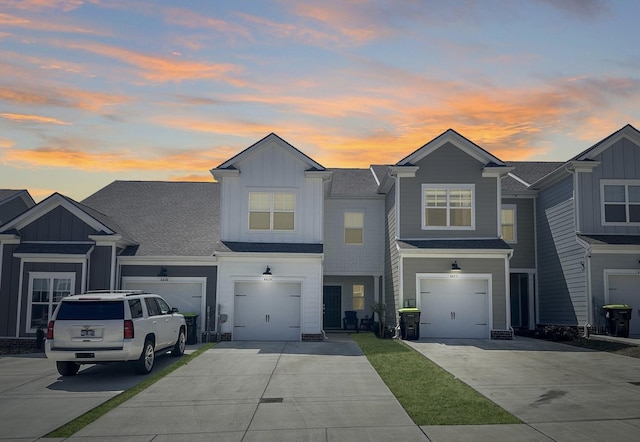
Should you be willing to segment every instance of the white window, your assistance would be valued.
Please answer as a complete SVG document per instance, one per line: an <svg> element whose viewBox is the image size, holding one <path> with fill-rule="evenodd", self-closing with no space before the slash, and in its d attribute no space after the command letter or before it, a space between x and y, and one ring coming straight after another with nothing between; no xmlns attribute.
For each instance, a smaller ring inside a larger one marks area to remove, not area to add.
<svg viewBox="0 0 640 442"><path fill-rule="evenodd" d="M601 220L604 225L640 225L640 180L601 180L601 197L602 205L601 209L602 213Z"/></svg>
<svg viewBox="0 0 640 442"><path fill-rule="evenodd" d="M249 230L258 230L293 231L295 224L295 193L277 192L273 193L269 192L249 192Z"/></svg>
<svg viewBox="0 0 640 442"><path fill-rule="evenodd" d="M364 296L365 294L364 289L364 285L356 284L358 285L353 285L352 290L352 310L364 310Z"/></svg>
<svg viewBox="0 0 640 442"><path fill-rule="evenodd" d="M29 277L29 286L28 327L27 331L34 332L39 328L45 330L53 312L62 298L71 295L75 289L75 273L50 273L30 272Z"/></svg>
<svg viewBox="0 0 640 442"><path fill-rule="evenodd" d="M364 213L360 212L344 212L344 234L345 244L363 244L364 215Z"/></svg>
<svg viewBox="0 0 640 442"><path fill-rule="evenodd" d="M423 229L451 229L470 230L475 228L475 185L457 185L453 184L443 185L422 184L423 193L422 208L422 223Z"/></svg>
<svg viewBox="0 0 640 442"><path fill-rule="evenodd" d="M517 243L517 216L516 205L502 205L501 212L501 231L502 239L509 243Z"/></svg>

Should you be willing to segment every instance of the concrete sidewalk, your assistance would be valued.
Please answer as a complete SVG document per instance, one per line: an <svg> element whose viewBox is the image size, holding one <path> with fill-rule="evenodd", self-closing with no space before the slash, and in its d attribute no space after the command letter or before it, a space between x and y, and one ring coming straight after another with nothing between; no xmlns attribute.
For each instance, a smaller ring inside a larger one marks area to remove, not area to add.
<svg viewBox="0 0 640 442"><path fill-rule="evenodd" d="M413 422L348 335L331 334L329 341L292 343L256 342L222 342L79 432L69 440L126 440L183 441L211 440L234 441L307 441L429 440Z"/></svg>

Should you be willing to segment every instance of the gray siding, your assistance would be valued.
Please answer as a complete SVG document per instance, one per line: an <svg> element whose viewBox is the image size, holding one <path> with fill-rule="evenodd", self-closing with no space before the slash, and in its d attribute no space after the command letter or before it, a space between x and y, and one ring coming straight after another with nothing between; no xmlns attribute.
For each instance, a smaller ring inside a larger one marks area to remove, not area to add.
<svg viewBox="0 0 640 442"><path fill-rule="evenodd" d="M384 302L387 308L385 321L389 324L395 324L396 310L399 300L399 254L397 249L396 234L396 213L395 190L395 184L388 192L385 202L385 222L386 226L385 241L385 273Z"/></svg>
<svg viewBox="0 0 640 442"><path fill-rule="evenodd" d="M103 290L110 289L111 265L111 246L96 246L90 256L90 276L88 284L88 290Z"/></svg>
<svg viewBox="0 0 640 442"><path fill-rule="evenodd" d="M573 178L569 176L557 184L539 193L537 214L538 258L538 280L539 322L543 324L576 325L586 322L585 272L581 263L584 259L584 250L577 242L574 229L575 217L573 199Z"/></svg>
<svg viewBox="0 0 640 442"><path fill-rule="evenodd" d="M517 235L517 243L508 243L514 250L513 256L510 262L510 267L515 268L535 268L535 245L534 222L534 200L529 198L503 198L502 204L515 204L517 215L516 223Z"/></svg>
<svg viewBox="0 0 640 442"><path fill-rule="evenodd" d="M506 329L506 297L505 274L505 264L504 259L498 258L493 259L483 258L464 258L456 260L462 269L463 267L465 274L474 273L492 274L492 299L493 329ZM405 301L408 299L416 300L416 273L449 273L451 266L451 258L403 258L403 296Z"/></svg>
<svg viewBox="0 0 640 442"><path fill-rule="evenodd" d="M88 235L92 235L99 232L89 226L63 207L59 206L39 218L27 226L21 229L22 241L88 241Z"/></svg>
<svg viewBox="0 0 640 442"><path fill-rule="evenodd" d="M585 233L608 234L640 234L640 226L603 226L601 222L601 200L600 179L640 179L640 148L625 137L599 155L593 159L602 163L590 173L580 173L578 182L580 199L578 207L580 212L580 224L581 232Z"/></svg>
<svg viewBox="0 0 640 442"><path fill-rule="evenodd" d="M18 299L17 295L19 286L19 280L20 260L13 257L13 252L18 245L9 245L5 244L3 248L3 256L0 257L0 265L2 265L2 269L0 284L0 336L15 336L17 307Z"/></svg>
<svg viewBox="0 0 640 442"><path fill-rule="evenodd" d="M29 208L21 197L17 197L12 199L4 204L0 205L0 225L1 225L11 220L21 214Z"/></svg>
<svg viewBox="0 0 640 442"><path fill-rule="evenodd" d="M374 276L337 276L325 275L323 279L323 286L341 286L341 307L342 317L344 317L344 311L349 310L353 310L352 296L353 294L353 285L360 284L364 285L365 291L365 300L364 309L357 311L359 319L363 319L365 315L371 316L374 299Z"/></svg>
<svg viewBox="0 0 640 442"><path fill-rule="evenodd" d="M482 178L481 174L484 164L473 158L449 142L425 157L416 165L420 167L414 178L401 178L399 182L401 187L400 237L413 239L420 238L460 238L497 237L497 178ZM424 183L439 184L475 184L475 230L422 230L422 187Z"/></svg>

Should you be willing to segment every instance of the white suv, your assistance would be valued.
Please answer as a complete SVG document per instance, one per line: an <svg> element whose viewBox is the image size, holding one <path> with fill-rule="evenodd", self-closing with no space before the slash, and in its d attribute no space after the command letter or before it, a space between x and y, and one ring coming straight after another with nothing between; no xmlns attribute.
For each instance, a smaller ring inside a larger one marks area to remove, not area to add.
<svg viewBox="0 0 640 442"><path fill-rule="evenodd" d="M184 317L177 309L171 309L160 296L136 291L117 291L113 292L97 291L63 298L54 312L51 320L48 324L45 351L47 358L55 360L58 372L63 376L72 376L77 373L81 364L92 364L113 362L130 361L137 374L148 374L152 370L156 354L170 351L172 356L178 357L184 353L186 341L186 325Z"/></svg>

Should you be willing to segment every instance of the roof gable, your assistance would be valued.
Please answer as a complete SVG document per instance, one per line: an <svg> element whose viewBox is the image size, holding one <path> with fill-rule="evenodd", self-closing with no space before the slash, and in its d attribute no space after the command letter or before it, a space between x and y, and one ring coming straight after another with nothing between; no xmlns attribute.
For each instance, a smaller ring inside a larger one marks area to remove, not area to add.
<svg viewBox="0 0 640 442"><path fill-rule="evenodd" d="M452 129L451 128L398 162L396 165L403 166L414 164L441 147L448 143L452 144L472 157L484 164L488 164L492 163L498 166L505 166L505 163L482 148L461 135Z"/></svg>
<svg viewBox="0 0 640 442"><path fill-rule="evenodd" d="M302 162L307 165L307 170L313 170L322 171L326 170L323 166L315 161L274 133L271 133L265 137L210 171L213 173L217 170L234 170L239 163L250 156L254 154L258 151L274 143Z"/></svg>
<svg viewBox="0 0 640 442"><path fill-rule="evenodd" d="M611 147L621 139L626 138L628 139L638 146L640 146L640 132L631 125L628 124L607 137L574 157L570 161L577 161L592 160L603 152Z"/></svg>

